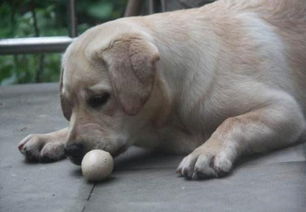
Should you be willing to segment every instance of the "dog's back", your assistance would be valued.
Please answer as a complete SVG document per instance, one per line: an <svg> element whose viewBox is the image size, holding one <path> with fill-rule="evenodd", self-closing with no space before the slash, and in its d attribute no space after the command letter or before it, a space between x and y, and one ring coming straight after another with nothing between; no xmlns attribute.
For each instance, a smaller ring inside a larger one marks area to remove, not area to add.
<svg viewBox="0 0 306 212"><path fill-rule="evenodd" d="M290 68L289 73L292 78L294 82L295 88L294 95L299 103L301 104L305 116L306 112L306 67L306 0L274 0L270 1L264 1L263 6L267 7L259 12L264 20L272 25L275 32L279 34L283 42L285 43L284 48L286 58Z"/></svg>
<svg viewBox="0 0 306 212"><path fill-rule="evenodd" d="M221 37L223 36L225 40L229 38L229 43L235 43L235 39L241 46L241 39L249 36L244 33L249 31L250 35L257 43L254 47L257 51L260 47L265 51L278 52L274 49L279 48L280 61L275 63L275 71L270 70L276 80L272 85L277 85L288 92L296 98L306 115L306 92L304 92L306 88L306 4L306 0L251 0L247 1L235 0L220 0L213 4L202 7L204 12L209 12L213 17L216 13L217 22L227 22L226 18L233 19L221 27L233 32L231 37L225 34L228 32L221 30ZM239 30L247 25L242 24L237 27L237 23L233 23L234 15L243 22L248 23L247 29L240 34L235 31L235 26ZM246 57L247 53L236 56ZM287 76L281 76L285 71ZM279 41L272 41L273 37ZM281 67L286 64L287 68ZM274 54L273 58L276 58Z"/></svg>
<svg viewBox="0 0 306 212"><path fill-rule="evenodd" d="M304 72L306 73L306 12L306 0L268 0L270 1L262 0L250 0L249 2L243 1L245 5L240 7L243 9L256 12L260 17L272 26L274 31L281 36L282 40L289 46L284 50L288 50L291 52L287 56L292 65L304 68ZM233 0L229 1L238 3L242 1ZM229 0L223 0L228 2Z"/></svg>

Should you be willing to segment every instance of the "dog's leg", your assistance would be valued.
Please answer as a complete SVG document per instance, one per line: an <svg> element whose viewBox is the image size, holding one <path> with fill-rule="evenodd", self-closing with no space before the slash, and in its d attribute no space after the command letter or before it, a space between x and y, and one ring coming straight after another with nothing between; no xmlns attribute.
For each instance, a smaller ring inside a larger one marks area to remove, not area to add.
<svg viewBox="0 0 306 212"><path fill-rule="evenodd" d="M68 132L68 127L63 129L46 134L31 134L26 137L19 143L18 148L23 155L25 156L28 161L32 161L49 162L56 161L64 158L65 156L64 151L64 147L67 140Z"/></svg>
<svg viewBox="0 0 306 212"><path fill-rule="evenodd" d="M177 170L180 175L189 179L193 179L217 177L223 176L231 171L234 161L241 155L253 153L262 152L287 146L296 142L305 128L305 121L302 113L298 105L295 100L287 95L277 100L273 100L260 108L238 116L226 119L216 130L208 140L183 159Z"/></svg>

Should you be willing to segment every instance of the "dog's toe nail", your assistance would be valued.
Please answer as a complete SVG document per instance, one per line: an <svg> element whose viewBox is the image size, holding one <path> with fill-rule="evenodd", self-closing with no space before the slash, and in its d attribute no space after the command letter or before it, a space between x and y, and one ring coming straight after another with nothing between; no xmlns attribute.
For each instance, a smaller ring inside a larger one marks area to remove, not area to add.
<svg viewBox="0 0 306 212"><path fill-rule="evenodd" d="M22 152L23 144L22 144L18 146L19 151Z"/></svg>
<svg viewBox="0 0 306 212"><path fill-rule="evenodd" d="M191 178L194 180L198 180L199 179L198 176L197 172L195 172L193 173Z"/></svg>

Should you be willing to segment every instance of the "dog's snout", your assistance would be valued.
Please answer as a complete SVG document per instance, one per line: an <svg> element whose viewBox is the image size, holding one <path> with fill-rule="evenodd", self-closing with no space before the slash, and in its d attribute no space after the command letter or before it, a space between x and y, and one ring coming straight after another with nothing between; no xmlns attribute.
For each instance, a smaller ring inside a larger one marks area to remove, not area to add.
<svg viewBox="0 0 306 212"><path fill-rule="evenodd" d="M65 150L66 157L67 156L72 157L80 157L82 156L84 151L82 150L84 149L82 144L68 144L70 145L66 145Z"/></svg>

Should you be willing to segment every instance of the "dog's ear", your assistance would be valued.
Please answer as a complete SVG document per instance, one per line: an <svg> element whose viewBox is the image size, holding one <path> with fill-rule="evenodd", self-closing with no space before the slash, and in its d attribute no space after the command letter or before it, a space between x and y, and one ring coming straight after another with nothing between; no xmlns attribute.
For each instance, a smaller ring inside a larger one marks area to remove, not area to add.
<svg viewBox="0 0 306 212"><path fill-rule="evenodd" d="M60 76L60 101L63 114L65 118L69 121L70 121L70 119L72 112L71 106L69 102L67 100L63 95L63 77L64 69L62 66Z"/></svg>
<svg viewBox="0 0 306 212"><path fill-rule="evenodd" d="M137 114L149 98L153 88L155 77L156 63L159 59L159 53L157 47L150 42L138 37L125 36L125 37L112 42L109 47L105 49L101 52L104 62L108 68L108 73L113 89L114 94L122 106L124 112L129 115L133 115Z"/></svg>

